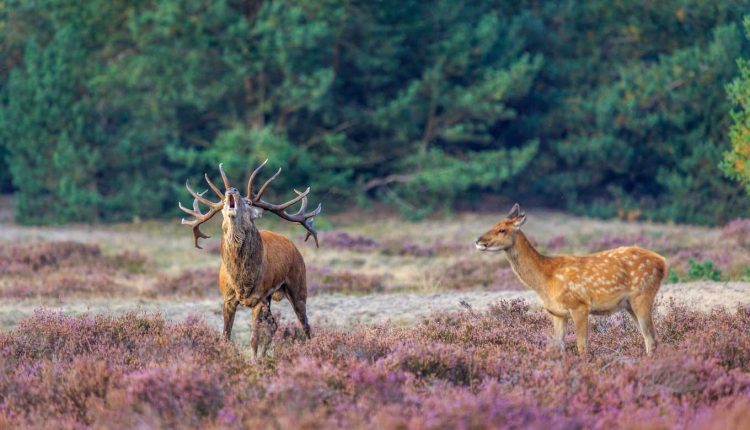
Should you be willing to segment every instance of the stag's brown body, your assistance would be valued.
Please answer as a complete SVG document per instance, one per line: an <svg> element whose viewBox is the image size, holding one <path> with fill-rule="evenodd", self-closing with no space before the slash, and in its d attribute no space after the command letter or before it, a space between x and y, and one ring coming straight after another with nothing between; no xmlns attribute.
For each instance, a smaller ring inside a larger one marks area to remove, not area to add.
<svg viewBox="0 0 750 430"><path fill-rule="evenodd" d="M555 340L560 348L564 349L564 336L568 320L572 320L575 327L578 351L584 355L588 348L589 315L607 314L621 310L627 311L637 324L645 342L647 354L651 354L657 346L652 316L654 301L667 270L665 259L656 253L636 246L622 247L584 256L544 256L535 249L520 229L525 220L525 216L516 204L506 219L500 221L477 240L476 247L483 251L504 251L513 271L524 284L538 294L553 323Z"/></svg>
<svg viewBox="0 0 750 430"><path fill-rule="evenodd" d="M223 311L224 317L224 332L226 339L230 338L237 305L242 304L253 309L254 330L251 339L251 348L254 354L262 354L264 350L258 351L258 347L265 348L276 329L276 323L270 312L271 299L278 301L286 297L292 306L307 337L311 336L306 314L306 305L307 293L305 264L302 256L294 244L287 238L271 231L255 230L240 244L235 243L231 237L224 235L221 248L222 263L219 274L219 287L224 299Z"/></svg>
<svg viewBox="0 0 750 430"><path fill-rule="evenodd" d="M225 193L221 193L206 175L206 180L215 193L221 198L221 202L211 202L187 186L188 190L195 198L193 210L179 207L196 218L190 221L183 220L184 224L192 225L196 245L199 249L198 239L208 237L200 231L199 226L220 211L223 217L219 285L223 297L224 337L230 339L236 311L239 304L253 308L253 329L251 339L251 350L254 356L262 356L270 344L277 325L270 310L271 300L288 299L296 314L306 336L310 338L310 329L306 314L307 289L306 284L306 271L303 258L296 246L287 238L274 232L258 230L254 222L267 210L286 220L302 224L317 243L317 234L312 226L314 216L320 213L321 207L306 213L308 189L290 201L280 205L276 205L265 202L261 198L269 183L278 176L280 170L261 187L257 194L253 193L253 180L265 162L252 173L247 185L247 197L241 196L238 190L230 186L221 164L220 169L225 186ZM289 215L284 209L300 201L302 206L298 212ZM204 203L212 209L206 214L200 213L199 203Z"/></svg>

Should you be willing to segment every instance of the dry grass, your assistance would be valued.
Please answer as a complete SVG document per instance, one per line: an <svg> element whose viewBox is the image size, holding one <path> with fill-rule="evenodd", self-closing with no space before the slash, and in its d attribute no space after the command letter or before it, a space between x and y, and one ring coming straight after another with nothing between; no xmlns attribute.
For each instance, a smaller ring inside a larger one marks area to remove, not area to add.
<svg viewBox="0 0 750 430"><path fill-rule="evenodd" d="M297 226L268 217L261 220L260 227L283 232L297 243L311 272L310 284L320 293L331 292L365 293L403 291L430 292L460 290L498 291L522 289L501 254L478 253L473 248L473 240L503 215L479 214L460 214L447 219L436 219L413 223L389 216L354 213L334 216L325 220L332 228L321 233L321 249L302 241L303 231ZM218 265L219 220L213 220L205 230L214 237L203 242L204 250L193 249L190 230L176 222L152 221L101 226L77 225L45 227L26 227L13 224L7 217L0 217L0 244L26 246L42 243L71 241L100 249L103 258L120 261L112 271L100 274L99 265L92 265L90 278L99 277L99 288L80 289L77 294L94 296L106 292L147 297L186 296L212 297L215 292L211 279ZM526 232L545 253L584 253L603 248L625 244L638 244L665 254L676 273L684 274L689 258L712 259L729 279L739 280L750 264L750 257L744 249L746 222L739 220L725 230L699 227L585 219L561 213L530 209ZM127 268L127 258L116 257L141 256L147 263L141 274ZM79 264L74 276L65 276L50 270L49 276L60 278L74 290L83 267ZM25 289L23 285L0 274L0 284L16 283L11 289ZM736 229L744 235L732 234Z"/></svg>

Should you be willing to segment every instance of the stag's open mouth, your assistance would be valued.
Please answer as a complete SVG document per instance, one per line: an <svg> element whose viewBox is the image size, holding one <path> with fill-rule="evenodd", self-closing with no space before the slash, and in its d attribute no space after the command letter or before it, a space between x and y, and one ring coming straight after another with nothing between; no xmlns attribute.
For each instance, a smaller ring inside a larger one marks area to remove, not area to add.
<svg viewBox="0 0 750 430"><path fill-rule="evenodd" d="M236 203L236 198L234 194L232 193L228 193L227 198L227 215L232 216L232 217L236 215L236 207L237 207Z"/></svg>

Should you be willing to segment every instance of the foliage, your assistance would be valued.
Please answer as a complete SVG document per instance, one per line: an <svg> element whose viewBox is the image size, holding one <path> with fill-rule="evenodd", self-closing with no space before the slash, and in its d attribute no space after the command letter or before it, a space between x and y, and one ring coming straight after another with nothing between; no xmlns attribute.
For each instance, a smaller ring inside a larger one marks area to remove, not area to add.
<svg viewBox="0 0 750 430"><path fill-rule="evenodd" d="M745 184L748 193L750 193L750 61L743 59L738 59L740 76L732 81L727 87L727 93L732 103L737 109L731 112L732 124L729 134L732 148L724 154L722 168L726 175ZM745 17L744 25L747 36L750 37L750 17Z"/></svg>
<svg viewBox="0 0 750 430"><path fill-rule="evenodd" d="M718 5L697 0L559 2L493 0L488 2L350 1L5 1L0 12L0 191L18 192L17 219L26 223L129 220L177 213L174 201L187 198L180 184L205 172L215 175L217 162L224 162L233 183L241 188L250 169L268 157L271 170L284 169L268 198L287 198L293 188L313 186L315 198L331 210L376 199L395 204L407 217L419 218L442 209L478 202L489 193L608 217L620 214L703 224L720 223L747 212L750 205L740 186L722 175L717 165L723 152L731 148L726 132L731 120L724 88L736 74L735 58L748 57L748 47L738 31L739 18L748 11L748 0L721 1ZM725 155L724 170L739 179L744 153L742 125L745 122L747 64L740 62L741 77L727 88L737 108L731 133L734 149Z"/></svg>
<svg viewBox="0 0 750 430"><path fill-rule="evenodd" d="M175 324L157 315L128 314L117 317L72 317L41 310L0 337L0 419L3 427L108 427L114 422L126 427L237 428L299 425L306 428L561 428L727 428L747 421L750 402L750 310L744 307L699 312L671 304L662 308L656 321L662 348L654 357L643 357L643 343L633 323L624 315L593 320L590 361L576 357L571 337L565 358L546 348L552 324L543 312L531 312L523 302L499 302L484 314L469 311L431 316L422 323L408 328L390 325L360 326L344 330L319 327L312 340L303 342L278 334L274 356L263 363L250 363L234 344L221 340L221 334L194 317Z"/></svg>
<svg viewBox="0 0 750 430"><path fill-rule="evenodd" d="M724 279L723 275L719 269L715 267L713 261L709 260L701 261L697 261L692 258L688 260L688 266L687 271L684 277L679 277L675 272L670 271L667 281L672 283L675 282L687 282L704 280L713 281L720 281Z"/></svg>

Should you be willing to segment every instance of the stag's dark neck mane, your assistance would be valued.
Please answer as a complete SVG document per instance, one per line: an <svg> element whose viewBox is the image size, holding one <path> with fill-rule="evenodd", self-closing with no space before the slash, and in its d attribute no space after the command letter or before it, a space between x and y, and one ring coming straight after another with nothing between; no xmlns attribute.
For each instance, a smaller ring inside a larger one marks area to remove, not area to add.
<svg viewBox="0 0 750 430"><path fill-rule="evenodd" d="M232 281L234 288L244 290L241 296L247 296L262 282L263 268L263 244L259 231L251 221L248 225L240 226L236 224L224 228L221 246L222 263Z"/></svg>

